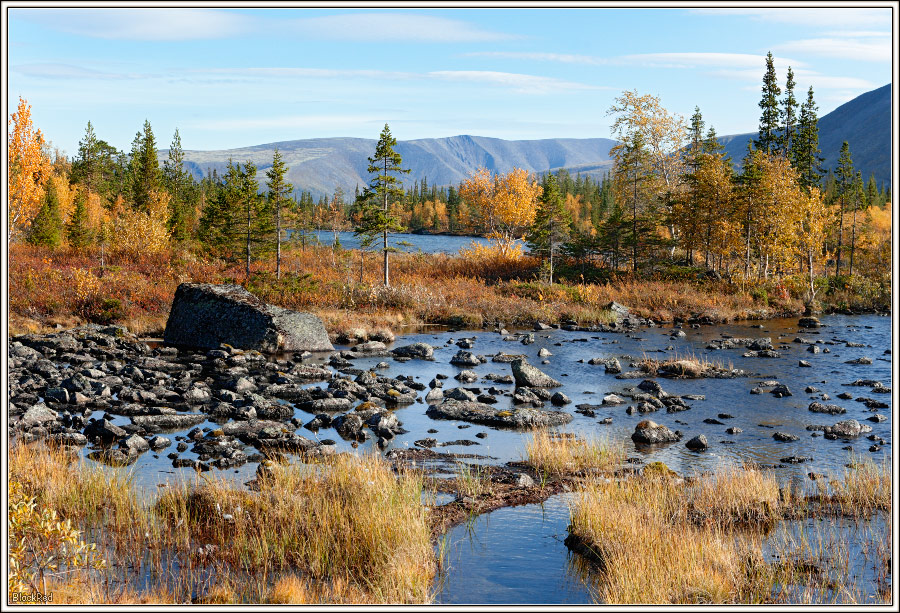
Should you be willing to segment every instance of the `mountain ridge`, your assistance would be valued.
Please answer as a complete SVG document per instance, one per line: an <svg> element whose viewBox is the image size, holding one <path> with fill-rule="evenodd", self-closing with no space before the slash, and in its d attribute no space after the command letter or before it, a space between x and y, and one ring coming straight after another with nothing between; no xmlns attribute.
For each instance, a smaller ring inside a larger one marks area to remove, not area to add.
<svg viewBox="0 0 900 613"><path fill-rule="evenodd" d="M427 179L429 185L444 186L457 184L481 166L493 172L505 172L515 167L538 173L563 169L597 179L613 167L608 152L617 141L606 138L561 138L512 140L470 135L459 135L445 138L424 138L397 142L396 149L403 159L403 166L412 169L405 183ZM374 151L376 139L353 137L332 137L281 141L225 150L204 151L185 150L185 167L198 179L214 168L222 176L230 158L239 163L252 161L257 165L260 184L264 185L275 147L282 153L289 168L287 179L299 190L310 191L315 197L330 195L338 185L348 193L369 183L368 158ZM874 173L879 186L891 184L891 83L850 100L819 119L819 140L826 170L835 168L842 141L848 140L855 169L861 171L865 182ZM747 141L756 137L756 132L718 137L737 167L744 157ZM160 161L167 157L169 150L159 150Z"/></svg>

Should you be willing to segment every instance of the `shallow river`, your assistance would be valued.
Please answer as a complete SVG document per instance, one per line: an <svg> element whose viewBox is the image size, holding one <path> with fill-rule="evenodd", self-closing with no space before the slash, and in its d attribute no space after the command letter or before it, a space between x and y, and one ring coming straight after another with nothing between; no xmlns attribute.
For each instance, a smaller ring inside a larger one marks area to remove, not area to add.
<svg viewBox="0 0 900 613"><path fill-rule="evenodd" d="M561 390L573 400L565 408L575 419L558 430L623 442L629 458L664 462L673 470L689 475L747 462L784 466L774 469L781 479L808 482L807 473L838 473L854 455L890 462L892 450L892 394L872 393L870 387L845 387L856 379L873 379L891 387L891 317L830 315L821 318L823 329L799 330L796 318L755 322L684 329L686 337L670 339L671 327L642 329L632 334L570 332L554 329L535 333L536 341L526 346L490 331L427 331L398 337L393 347L421 341L435 346L434 361L397 362L387 358L354 359L354 367L365 369L387 360L390 368L377 371L390 376L410 375L426 385L438 372L447 375L444 391L457 386L510 389L514 386L485 381L461 385L452 377L464 368L448 364L459 349L454 343L463 338L475 338L473 353L489 356L499 352L527 355L529 362L564 384ZM564 497L554 497L542 505L502 509L449 531L447 538L447 567L438 600L447 603L590 603L589 587L580 577L563 542L569 511ZM617 357L627 372L629 362L644 357L662 358L691 356L756 373L745 378L684 380L656 379L671 394L700 394L706 400L687 400L692 409L678 413L626 414L627 405L597 408L595 418L573 412L576 404L600 404L605 393L622 393L640 383L640 379L620 380L587 362L592 358ZM450 421L435 421L425 415L424 390L415 404L398 408L395 413L409 433L393 439L393 447L412 447L415 440L431 436L441 442L464 439L477 444L440 447L436 451L479 454L482 462L497 464L523 459L527 434ZM164 454L144 453L134 466L137 484L152 492L159 484L182 477L194 478L193 469L174 469ZM870 452L871 441L864 435L848 441L826 439L806 430L807 425L829 425L853 417L887 442L878 452ZM647 418L685 432L683 441L652 449L637 449L630 437L637 423ZM743 358L744 349L707 350L708 342L722 337L770 337L781 358ZM750 390L766 380L776 380L788 386L794 395L777 399L771 393L750 394ZM833 416L809 412L808 405L825 393L831 398L826 402L844 407L847 414ZM509 364L488 362L470 369L481 375L511 373ZM256 463L221 474L242 483L254 478ZM688 450L683 443L699 433L708 437L709 450L699 453ZM322 430L316 436L335 440L340 451L352 449L332 428ZM798 336L815 340L820 349L831 353L809 353L805 344L791 342ZM873 412L855 398L872 398L889 405ZM772 438L776 430L800 436L796 442L778 442ZM813 460L800 464L783 464L782 457L809 456ZM870 365L846 364L860 356L873 359ZM358 452L373 450L374 440L360 444ZM511 398L500 395L498 407L510 406ZM725 434L732 425L744 430L738 435ZM298 410L295 415L305 422L313 416ZM546 358L537 357L542 347L554 354ZM883 422L868 421L876 413L887 417ZM855 399L839 400L841 392L849 392ZM818 388L820 392L804 393L806 386ZM719 419L723 424L704 423L707 418ZM128 423L128 418L113 417L115 423ZM799 367L799 360L809 361L811 368ZM598 421L611 416L610 426ZM219 427L210 421L199 427ZM846 347L848 341L864 347ZM188 450L181 457L196 457ZM717 418L723 412L734 418ZM301 428L300 434L316 437Z"/></svg>

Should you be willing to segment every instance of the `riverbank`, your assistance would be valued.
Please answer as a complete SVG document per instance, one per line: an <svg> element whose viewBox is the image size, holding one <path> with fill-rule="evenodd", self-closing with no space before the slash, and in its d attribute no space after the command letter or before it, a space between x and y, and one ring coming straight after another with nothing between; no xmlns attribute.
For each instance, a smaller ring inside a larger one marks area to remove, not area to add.
<svg viewBox="0 0 900 613"><path fill-rule="evenodd" d="M391 259L391 287L381 285L381 262L377 254L366 254L362 259L359 251L333 250L327 247L293 248L284 254L282 279L276 279L270 262L252 264L249 279L242 264L198 256L189 250L137 256L104 256L95 250L54 250L13 244L9 259L10 333L46 332L86 323L121 324L141 336L161 336L174 292L180 282L240 283L264 300L284 307L313 312L322 318L333 339L362 339L400 333L426 323L461 328L532 326L537 321L555 325L571 322L586 326L608 323L615 317L606 307L611 301L627 306L633 314L659 323L692 320L714 323L797 315L804 311L802 282L790 279L746 285L684 273L657 274L652 278L635 278L625 274L606 275L604 282L567 282L548 285L539 281L539 261L529 257L503 258L477 251L468 257L440 254L394 254ZM873 285L851 279L837 290L821 293L821 309L858 312L889 309L889 303Z"/></svg>

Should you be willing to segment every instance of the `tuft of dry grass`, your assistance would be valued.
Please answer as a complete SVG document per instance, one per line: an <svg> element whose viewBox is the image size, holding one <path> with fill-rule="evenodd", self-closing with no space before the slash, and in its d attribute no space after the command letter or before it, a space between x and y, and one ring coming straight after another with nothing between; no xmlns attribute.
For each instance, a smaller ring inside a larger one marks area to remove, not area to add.
<svg viewBox="0 0 900 613"><path fill-rule="evenodd" d="M169 488L160 498L156 508L170 526L180 526L169 535L175 544L201 541L217 547L217 555L237 568L248 569L297 567L317 580L342 580L356 584L378 602L428 602L435 563L424 507L421 503L422 480L411 473L394 474L379 456L358 457L341 455L319 466L287 465L259 479L258 492L237 490L223 480L207 479L200 483Z"/></svg>
<svg viewBox="0 0 900 613"><path fill-rule="evenodd" d="M746 560L759 560L761 555L747 544L737 544L722 528L706 525L700 527L684 521L673 521L674 485L671 479L631 479L616 483L587 483L578 490L571 511L570 538L576 538L583 550L600 565L601 579L596 596L599 601L611 604L673 604L728 603L743 601L748 593Z"/></svg>
<svg viewBox="0 0 900 613"><path fill-rule="evenodd" d="M592 470L608 472L618 467L626 459L624 445L610 442L605 439L601 440L591 437L587 438L561 437L545 430L536 430L525 444L526 462L540 473L559 475L570 475L583 470Z"/></svg>
<svg viewBox="0 0 900 613"><path fill-rule="evenodd" d="M422 477L405 471L396 476L381 457L340 455L322 464L278 467L259 480L257 491L242 490L224 480L205 478L168 486L154 504L138 496L130 470L89 467L59 447L18 444L8 453L10 481L43 507L55 509L62 520L70 520L101 546L109 564L104 578L72 576L58 586L61 601L90 603L175 602L195 597L206 603L265 602L271 587L271 572L303 572L308 602L415 603L430 602L436 563L425 507L421 503ZM156 589L141 587L147 576L156 577Z"/></svg>
<svg viewBox="0 0 900 613"><path fill-rule="evenodd" d="M885 460L878 464L870 458L861 459L857 457L852 459L839 475L829 480L831 493L830 501L838 504L842 515L866 515L878 510L890 511L892 502L892 477L890 464Z"/></svg>
<svg viewBox="0 0 900 613"><path fill-rule="evenodd" d="M493 484L491 479L490 471L478 464L472 464L462 461L457 461L455 469L455 481L456 491L464 497L476 499L481 497L490 496L493 492Z"/></svg>

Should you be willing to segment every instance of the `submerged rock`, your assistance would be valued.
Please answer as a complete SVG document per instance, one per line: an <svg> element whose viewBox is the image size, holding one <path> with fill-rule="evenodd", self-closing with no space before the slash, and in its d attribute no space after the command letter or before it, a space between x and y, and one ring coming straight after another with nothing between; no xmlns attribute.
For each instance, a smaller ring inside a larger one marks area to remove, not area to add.
<svg viewBox="0 0 900 613"><path fill-rule="evenodd" d="M521 407L509 410L498 410L490 405L478 402L447 400L440 404L430 406L425 414L433 419L448 419L464 421L498 427L515 428L525 428L561 425L570 422L573 418L570 414L560 411L550 411L532 408Z"/></svg>

